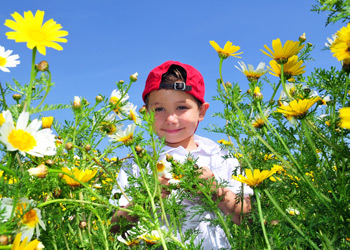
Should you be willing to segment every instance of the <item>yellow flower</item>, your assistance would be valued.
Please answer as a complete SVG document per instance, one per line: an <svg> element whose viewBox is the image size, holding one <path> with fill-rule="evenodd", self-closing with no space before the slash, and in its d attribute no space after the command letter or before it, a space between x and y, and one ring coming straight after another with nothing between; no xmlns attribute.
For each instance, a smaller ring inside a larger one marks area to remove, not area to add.
<svg viewBox="0 0 350 250"><path fill-rule="evenodd" d="M255 168L253 174L252 171L249 169L247 169L246 172L246 177L242 175L237 176L233 176L232 178L243 183L245 183L251 187L255 187L257 186L263 181L275 173L275 171L269 170L264 170L260 172L260 170Z"/></svg>
<svg viewBox="0 0 350 250"><path fill-rule="evenodd" d="M248 64L248 68L243 61L237 63L242 67L240 68L236 66L235 67L243 73L247 77L248 81L252 82L253 81L258 81L261 76L268 72L269 68L265 68L265 63L261 62L259 64L257 68L255 70L254 67L250 64Z"/></svg>
<svg viewBox="0 0 350 250"><path fill-rule="evenodd" d="M350 129L350 107L345 107L347 108L343 108L339 109L340 125L340 127L348 129Z"/></svg>
<svg viewBox="0 0 350 250"><path fill-rule="evenodd" d="M6 33L8 39L16 40L14 42L27 42L27 46L30 50L36 47L40 54L46 55L46 47L50 47L59 50L63 50L62 46L56 42L61 42L66 43L68 39L61 38L68 35L68 31L61 30L62 26L58 24L52 19L48 20L43 24L44 15L44 11L38 10L34 17L32 11L24 12L23 18L19 13L15 12L12 16L14 20L7 19L4 25L14 30Z"/></svg>
<svg viewBox="0 0 350 250"><path fill-rule="evenodd" d="M92 170L88 169L86 170L81 170L75 167L74 169L68 169L67 167L63 167L62 170L63 171L68 174L72 175L78 180L85 183L92 179L96 174L97 172L97 170ZM63 179L65 180L67 184L73 187L82 185L80 183L74 180L68 176L67 175L63 175Z"/></svg>
<svg viewBox="0 0 350 250"><path fill-rule="evenodd" d="M332 53L334 53L333 56L337 58L339 62L340 61L350 58L350 23L345 27L341 28L336 34L336 38L333 43L332 43L330 48Z"/></svg>
<svg viewBox="0 0 350 250"><path fill-rule="evenodd" d="M304 71L305 66L306 65L302 66L303 62L302 60L298 61L298 57L299 56L295 55L289 58L288 62L284 64L283 69L285 79L290 80L294 76L300 75L306 72ZM270 74L279 77L281 77L281 65L276 62L275 60L271 60L270 62L271 70Z"/></svg>
<svg viewBox="0 0 350 250"><path fill-rule="evenodd" d="M315 103L321 99L319 96L308 99L296 99L290 102L288 106L283 105L275 111L284 114L287 118L288 119L295 118L300 119L304 118L308 111L310 107L314 105Z"/></svg>
<svg viewBox="0 0 350 250"><path fill-rule="evenodd" d="M232 144L228 141L223 139L216 141L220 144L226 145L230 145Z"/></svg>
<svg viewBox="0 0 350 250"><path fill-rule="evenodd" d="M20 233L18 234L17 234L13 243L11 250L35 250L39 244L40 242L36 239L32 241L27 244L27 238L25 238L22 242L21 244L20 240L21 242L21 233Z"/></svg>
<svg viewBox="0 0 350 250"><path fill-rule="evenodd" d="M228 41L226 43L223 49L214 41L210 41L210 43L215 50L217 51L220 58L225 59L229 57L230 56L236 57L238 58L242 58L238 56L237 55L244 53L243 52L235 53L241 48L238 46L232 45L232 42Z"/></svg>
<svg viewBox="0 0 350 250"><path fill-rule="evenodd" d="M53 121L54 118L51 116L49 117L42 117L42 126L43 130L45 128L51 128Z"/></svg>
<svg viewBox="0 0 350 250"><path fill-rule="evenodd" d="M279 38L277 39L272 41L272 47L273 51L266 45L264 45L264 47L268 52L263 51L265 50L261 50L264 54L274 59L277 63L282 64L286 63L291 56L296 55L297 55L300 50L304 47L304 45L300 45L300 41L292 41L290 40L286 41L283 47L282 46L280 39Z"/></svg>

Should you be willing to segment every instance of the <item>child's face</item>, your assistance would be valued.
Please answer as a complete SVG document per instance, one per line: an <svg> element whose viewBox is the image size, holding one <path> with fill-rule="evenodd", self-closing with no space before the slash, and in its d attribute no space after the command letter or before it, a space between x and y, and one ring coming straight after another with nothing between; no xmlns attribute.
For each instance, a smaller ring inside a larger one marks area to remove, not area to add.
<svg viewBox="0 0 350 250"><path fill-rule="evenodd" d="M199 108L195 98L191 95L185 92L173 90L167 90L161 89L150 93L148 100L148 109L155 111L155 121L154 125L157 135L161 138L165 137L165 141L168 146L175 147L182 146L188 150L191 150L197 147L194 141L193 136L196 130L198 123L203 120L207 109L208 109L209 105L208 103L204 103Z"/></svg>

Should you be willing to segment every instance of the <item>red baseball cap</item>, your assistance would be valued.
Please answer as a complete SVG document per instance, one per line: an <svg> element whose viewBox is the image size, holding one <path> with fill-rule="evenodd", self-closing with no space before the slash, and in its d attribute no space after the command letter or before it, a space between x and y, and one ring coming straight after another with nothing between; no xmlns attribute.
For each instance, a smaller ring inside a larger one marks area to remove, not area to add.
<svg viewBox="0 0 350 250"><path fill-rule="evenodd" d="M184 91L190 94L197 99L202 103L204 103L205 88L204 81L203 77L199 71L192 66L175 61L168 61L152 69L147 78L144 90L142 96L144 103L147 95L151 92L155 90L164 89L171 89L175 90ZM182 67L186 71L187 75L186 80L185 78L185 83L181 82L176 82L173 84L161 84L162 77L169 69L173 65L177 65Z"/></svg>

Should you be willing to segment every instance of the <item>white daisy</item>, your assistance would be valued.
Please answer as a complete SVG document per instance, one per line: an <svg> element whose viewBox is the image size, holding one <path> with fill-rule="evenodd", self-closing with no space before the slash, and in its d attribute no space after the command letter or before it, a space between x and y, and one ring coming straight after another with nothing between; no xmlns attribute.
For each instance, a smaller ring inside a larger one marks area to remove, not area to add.
<svg viewBox="0 0 350 250"><path fill-rule="evenodd" d="M290 207L286 209L287 213L294 216L294 215L298 215L301 213L296 209Z"/></svg>
<svg viewBox="0 0 350 250"><path fill-rule="evenodd" d="M110 97L110 101L109 102L113 105L115 105L114 109L113 109L116 114L117 114L119 118L123 118L121 116L122 109L121 108L125 105L123 105L129 98L129 96L126 92L123 96L122 93L120 91L115 89L116 90L113 90Z"/></svg>
<svg viewBox="0 0 350 250"><path fill-rule="evenodd" d="M11 55L12 51L13 50L6 50L5 52L5 48L1 46L0 47L0 69L5 72L9 72L11 71L7 68L10 67L15 67L21 62L16 60L20 58L19 57L16 53L16 55Z"/></svg>
<svg viewBox="0 0 350 250"><path fill-rule="evenodd" d="M269 67L265 68L265 63L261 62L259 64L255 70L253 66L254 65L248 64L248 68L243 61L237 63L240 65L240 68L236 66L235 67L239 70L244 74L245 74L248 80L250 81L254 80L257 81L261 76L265 74L269 71Z"/></svg>
<svg viewBox="0 0 350 250"><path fill-rule="evenodd" d="M134 122L133 124L128 125L126 129L124 130L120 130L116 132L116 133L112 135L108 135L111 139L111 141L117 141L126 143L127 142L131 140L132 140L136 126Z"/></svg>
<svg viewBox="0 0 350 250"><path fill-rule="evenodd" d="M45 155L54 155L56 152L55 140L55 136L52 134L52 130L47 128L40 130L42 122L37 119L33 120L29 125L29 112L23 112L20 114L15 128L12 116L10 111L4 111L3 115L5 118L5 122L0 128L0 141L6 145L8 151L19 151L24 157L26 153L34 156L41 157Z"/></svg>
<svg viewBox="0 0 350 250"><path fill-rule="evenodd" d="M37 208L33 208L34 204L34 200L29 200L25 198L21 198L16 202L16 206L15 210L16 216L19 216L21 218L19 231L22 233L21 240L24 240L27 236L29 242L33 236L35 229L37 238L40 236L39 224L45 231L46 229L45 225L42 220L41 211ZM1 209L5 208L5 214L3 214L5 221L10 218L13 207L13 199L8 198L4 198L0 200L1 204L0 207ZM27 209L30 208L30 210Z"/></svg>
<svg viewBox="0 0 350 250"><path fill-rule="evenodd" d="M137 108L137 106L131 103L127 103L122 109L126 111L124 112L129 115L129 119L134 121L136 124L140 124L141 123L141 119L139 115L138 115L136 110Z"/></svg>
<svg viewBox="0 0 350 250"><path fill-rule="evenodd" d="M265 122L262 117L261 117L258 113L252 121L252 126L256 128L260 128L264 126L265 124ZM271 112L270 108L269 108L264 111L264 115L267 119L271 113Z"/></svg>
<svg viewBox="0 0 350 250"><path fill-rule="evenodd" d="M171 163L167 161L165 163L162 159L161 161L157 162L157 166L156 164L158 176L163 177L169 179L173 178L172 177L172 173L171 172L172 170Z"/></svg>

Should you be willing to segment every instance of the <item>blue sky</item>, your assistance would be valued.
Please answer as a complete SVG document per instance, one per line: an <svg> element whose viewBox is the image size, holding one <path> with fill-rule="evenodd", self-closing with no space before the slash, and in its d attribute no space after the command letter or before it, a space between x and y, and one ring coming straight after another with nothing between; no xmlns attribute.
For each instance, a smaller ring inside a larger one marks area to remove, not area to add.
<svg viewBox="0 0 350 250"><path fill-rule="evenodd" d="M67 44L62 44L64 50L59 52L48 47L46 57L38 53L36 61L48 60L55 85L47 99L46 104L69 104L75 96L83 96L92 103L98 93L107 96L116 88L115 82L128 79L131 74L139 72L138 80L132 87L129 93L131 102L139 107L143 105L141 96L145 80L151 69L167 60L175 60L195 66L203 74L206 85L206 100L211 104L206 119L199 125L198 134L217 140L225 136L208 133L202 129L210 124L222 126L225 121L212 118L211 114L220 110L221 104L211 99L216 93L216 80L219 76L219 57L208 41L213 40L223 47L227 40L242 48L242 59L231 57L224 61L223 76L225 81L238 82L244 92L248 89L248 84L244 75L234 67L241 60L256 67L259 62L269 63L269 58L260 51L266 43L270 48L273 39L280 38L283 43L287 40L297 40L302 33L306 33L307 41L317 46L312 54L316 61L306 63L306 76L316 67L328 69L332 66L341 67L329 51L322 50L327 39L344 25L339 23L325 27L326 13L318 13L309 11L316 0L269 0L235 1L231 0L211 1L191 1L187 0L169 1L129 1L105 0L95 1L11 0L2 4L0 14L0 45L20 55L21 64L9 73L0 72L0 83L12 82L13 77L23 84L29 82L31 52L24 43L16 43L12 40L7 40L5 34L9 29L3 25L6 19L12 19L10 14L17 12L43 10L45 14L44 21L53 19L69 32ZM61 121L72 118L71 110L61 112L43 113L44 116L54 116ZM267 85L263 91L266 100L272 95ZM271 80L277 82L277 78L270 75Z"/></svg>

